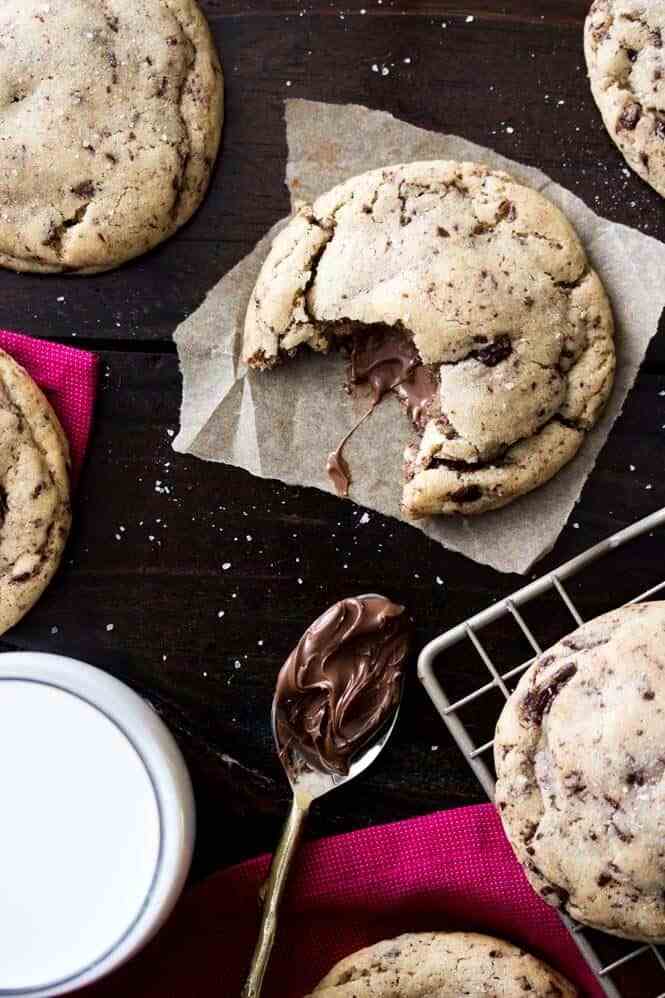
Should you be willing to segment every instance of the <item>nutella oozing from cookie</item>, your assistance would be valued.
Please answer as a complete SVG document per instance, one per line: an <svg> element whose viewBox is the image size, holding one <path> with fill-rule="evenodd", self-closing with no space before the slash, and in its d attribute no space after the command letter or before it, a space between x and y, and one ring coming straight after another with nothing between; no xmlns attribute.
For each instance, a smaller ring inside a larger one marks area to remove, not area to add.
<svg viewBox="0 0 665 998"><path fill-rule="evenodd" d="M388 393L392 392L399 399L416 428L423 429L434 407L437 389L437 381L434 371L424 366L413 343L399 331L385 327L365 335L355 336L352 342L348 388L351 393L357 386L367 384L371 390L371 403L369 409L358 421L327 459L327 473L339 495L347 496L351 479L348 465L343 456L343 450L346 443Z"/></svg>
<svg viewBox="0 0 665 998"><path fill-rule="evenodd" d="M325 611L307 630L279 673L273 708L276 735L281 758L287 766L293 765L296 758L301 759L313 770L346 775L354 757L373 737L389 717L399 702L403 669L408 649L406 609L381 596L367 595L342 600Z"/></svg>
<svg viewBox="0 0 665 998"><path fill-rule="evenodd" d="M402 511L412 519L438 514L477 514L499 508L545 483L573 458L598 419L613 385L615 362L611 308L599 277L591 268L580 240L558 208L539 193L504 173L474 162L432 161L389 166L351 178L301 208L276 237L250 298L244 328L243 360L252 368L270 369L305 347L319 352L348 348L351 355L350 386L369 385L371 410L388 392L399 396L410 420L395 421L395 435L405 445ZM345 495L349 477L338 447L328 462L335 486ZM362 431L373 434L371 418Z"/></svg>

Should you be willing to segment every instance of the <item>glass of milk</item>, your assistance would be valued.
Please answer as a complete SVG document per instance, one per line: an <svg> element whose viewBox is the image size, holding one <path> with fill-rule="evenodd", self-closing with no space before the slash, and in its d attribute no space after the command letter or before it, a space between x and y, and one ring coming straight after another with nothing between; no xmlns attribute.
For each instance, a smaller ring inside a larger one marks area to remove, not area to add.
<svg viewBox="0 0 665 998"><path fill-rule="evenodd" d="M195 830L195 814L190 778L173 738L151 707L122 683L95 668L67 658L37 653L0 654L0 995L49 996L63 994L102 977L138 951L167 919L182 889L190 866Z"/></svg>

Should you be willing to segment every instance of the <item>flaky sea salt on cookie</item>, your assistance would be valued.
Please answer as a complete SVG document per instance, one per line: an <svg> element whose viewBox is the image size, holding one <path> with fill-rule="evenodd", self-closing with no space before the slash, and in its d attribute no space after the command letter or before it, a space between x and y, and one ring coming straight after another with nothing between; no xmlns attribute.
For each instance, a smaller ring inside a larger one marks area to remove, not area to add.
<svg viewBox="0 0 665 998"><path fill-rule="evenodd" d="M222 73L208 25L194 0L2 0L0 12L0 265L20 271L86 273L110 269L154 247L188 220L204 196L219 145L223 106Z"/></svg>
<svg viewBox="0 0 665 998"><path fill-rule="evenodd" d="M0 635L19 621L40 597L58 567L70 527L69 450L65 436L49 403L26 372L8 355L0 350Z"/></svg>
<svg viewBox="0 0 665 998"><path fill-rule="evenodd" d="M344 343L351 351L351 383L370 382L376 402L391 389L403 399L413 424L416 438L406 453L403 509L409 517L456 513L475 514L501 507L545 482L574 457L610 395L615 367L612 314L603 286L589 264L579 239L563 214L538 192L480 164L432 161L384 168L355 177L301 208L275 239L250 300L245 323L244 360L255 368L270 368L304 345L320 352ZM372 432L370 419L361 432ZM343 480L338 461L333 470Z"/></svg>
<svg viewBox="0 0 665 998"><path fill-rule="evenodd" d="M659 193L665 197L665 3L645 0L597 0L592 4L585 26L585 51L592 92L609 133L631 167Z"/></svg>
<svg viewBox="0 0 665 998"><path fill-rule="evenodd" d="M541 656L527 671L505 707L497 728L494 751L498 778L496 799L508 837L534 889L547 901L579 921L619 936L656 943L665 942L665 847L663 843L665 801L665 602L625 607L586 624Z"/></svg>
<svg viewBox="0 0 665 998"><path fill-rule="evenodd" d="M488 936L464 932L433 932L403 935L363 949L338 963L313 991L310 998L404 998L421 998L435 994L438 998L457 998L461 995L515 998L574 998L579 994L564 978L538 959L510 944Z"/></svg>

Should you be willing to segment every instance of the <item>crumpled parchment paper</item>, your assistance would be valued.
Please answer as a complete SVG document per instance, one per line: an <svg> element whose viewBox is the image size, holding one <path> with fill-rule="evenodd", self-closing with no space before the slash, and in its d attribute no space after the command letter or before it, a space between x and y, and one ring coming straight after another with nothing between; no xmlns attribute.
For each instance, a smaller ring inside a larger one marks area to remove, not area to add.
<svg viewBox="0 0 665 998"><path fill-rule="evenodd" d="M577 197L541 173L456 136L428 132L386 114L360 106L293 100L285 102L289 154L286 177L292 201L311 200L341 181L372 168L404 162L431 159L473 160L504 170L543 193L564 211L575 227L612 301L617 327L618 366L614 391L601 421L588 436L578 456L549 483L499 511L463 519L439 517L412 523L444 546L504 572L524 573L552 548L573 507L635 379L665 305L665 245L633 229L600 218ZM181 427L173 448L203 459L236 465L260 476L334 492L326 473L326 458L366 408L366 398L349 398L342 390L346 363L340 355L322 356L305 351L272 373L248 372L239 361L246 305L270 244L282 221L212 289L202 306L178 327L175 335L183 378ZM414 432L395 397L387 397L347 445L344 453L352 471L351 499L368 507L399 518L403 448Z"/></svg>

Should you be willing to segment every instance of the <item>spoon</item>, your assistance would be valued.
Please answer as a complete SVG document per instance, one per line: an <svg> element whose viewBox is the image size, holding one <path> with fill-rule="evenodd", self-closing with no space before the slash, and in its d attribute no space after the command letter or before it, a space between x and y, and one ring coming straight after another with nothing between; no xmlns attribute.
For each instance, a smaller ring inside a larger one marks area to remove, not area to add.
<svg viewBox="0 0 665 998"><path fill-rule="evenodd" d="M299 753L296 746L291 746L291 765L284 768L293 793L290 811L281 838L274 855L267 880L259 894L263 907L260 930L249 973L240 998L259 998L276 936L278 914L293 859L312 803L332 790L349 782L365 771L376 759L387 742L395 726L401 703L402 680L400 699L372 739L352 760L347 775L312 771L303 755ZM272 719L273 736L279 750L276 726L275 702L273 702Z"/></svg>

